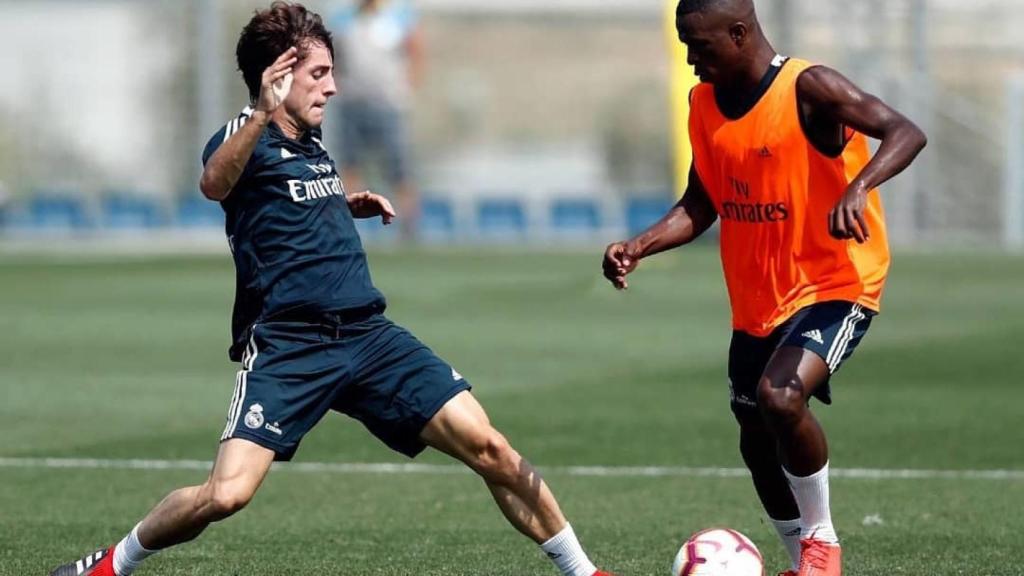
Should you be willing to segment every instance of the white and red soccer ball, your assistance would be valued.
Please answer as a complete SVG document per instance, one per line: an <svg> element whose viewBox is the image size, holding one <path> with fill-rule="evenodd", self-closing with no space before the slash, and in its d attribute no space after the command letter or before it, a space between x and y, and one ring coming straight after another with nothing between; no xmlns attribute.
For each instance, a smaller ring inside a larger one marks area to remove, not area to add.
<svg viewBox="0 0 1024 576"><path fill-rule="evenodd" d="M735 530L724 528L717 528L700 531L694 534L682 545L673 562L672 576L763 576L764 572L762 556L756 547L746 536Z"/></svg>

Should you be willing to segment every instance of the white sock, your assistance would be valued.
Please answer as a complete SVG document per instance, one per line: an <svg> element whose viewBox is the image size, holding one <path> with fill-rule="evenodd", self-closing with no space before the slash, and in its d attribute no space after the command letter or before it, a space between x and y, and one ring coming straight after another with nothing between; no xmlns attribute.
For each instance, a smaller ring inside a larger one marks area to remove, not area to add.
<svg viewBox="0 0 1024 576"><path fill-rule="evenodd" d="M798 570L801 551L800 542L801 533L800 518L789 520L777 520L769 517L770 522L773 524L791 560L791 567L794 571Z"/></svg>
<svg viewBox="0 0 1024 576"><path fill-rule="evenodd" d="M834 544L838 544L838 539L834 530L831 518L829 504L828 461L822 469L812 475L804 477L797 477L784 470L786 476L789 482L801 515L800 524L803 538L809 538Z"/></svg>
<svg viewBox="0 0 1024 576"><path fill-rule="evenodd" d="M564 576L593 576L597 569L591 562L581 546L571 526L567 524L560 532L547 541L540 545L542 549L555 564Z"/></svg>
<svg viewBox="0 0 1024 576"><path fill-rule="evenodd" d="M139 525L136 525L130 533L116 545L113 556L113 564L115 572L119 576L128 576L147 558L157 552L157 550L149 550L143 547L140 543L137 534Z"/></svg>

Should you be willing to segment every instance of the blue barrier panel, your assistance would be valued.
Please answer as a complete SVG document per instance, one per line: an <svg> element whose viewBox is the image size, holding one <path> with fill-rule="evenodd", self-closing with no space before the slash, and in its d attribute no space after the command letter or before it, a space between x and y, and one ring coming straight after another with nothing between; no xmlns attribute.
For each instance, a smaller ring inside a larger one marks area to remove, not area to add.
<svg viewBox="0 0 1024 576"><path fill-rule="evenodd" d="M449 236L455 232L455 224L454 209L451 201L446 198L423 198L420 208L420 214L419 229L422 234L434 237Z"/></svg>
<svg viewBox="0 0 1024 576"><path fill-rule="evenodd" d="M657 198L630 198L626 204L626 224L630 235L638 234L657 221L669 211L674 204L673 199L666 197Z"/></svg>
<svg viewBox="0 0 1024 576"><path fill-rule="evenodd" d="M43 193L32 197L28 202L28 223L35 228L50 230L77 230L86 229L92 227L92 222L87 213L85 202L80 198L68 195L54 195Z"/></svg>
<svg viewBox="0 0 1024 576"><path fill-rule="evenodd" d="M527 226L526 213L522 203L517 199L482 199L477 206L477 226L480 233L485 236L520 236L525 234Z"/></svg>
<svg viewBox="0 0 1024 576"><path fill-rule="evenodd" d="M551 225L555 231L576 232L593 232L601 229L601 218L600 209L596 201L589 199L562 199L553 201L551 208Z"/></svg>
<svg viewBox="0 0 1024 576"><path fill-rule="evenodd" d="M146 229L158 227L166 223L161 207L155 200L136 195L118 193L109 195L101 201L101 222L104 227L119 229Z"/></svg>

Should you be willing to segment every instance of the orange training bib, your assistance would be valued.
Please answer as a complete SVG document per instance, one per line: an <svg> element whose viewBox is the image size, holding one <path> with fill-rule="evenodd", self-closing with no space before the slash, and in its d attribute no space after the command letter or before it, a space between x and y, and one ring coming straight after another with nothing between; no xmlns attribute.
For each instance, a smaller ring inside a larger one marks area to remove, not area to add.
<svg viewBox="0 0 1024 576"><path fill-rule="evenodd" d="M717 106L712 85L703 82L692 91L689 130L693 148L695 168L721 220L721 258L733 314L733 328L764 337L801 308L819 301L840 300L855 302L877 312L890 260L881 201L877 190L870 191L864 215L871 237L862 245L853 240L836 240L828 234L828 215L850 183L871 158L865 135L846 129L850 138L840 155L832 158L818 151L802 131L795 88L800 73L811 65L807 62L793 59L786 61L766 92L747 114L736 120L726 118Z"/></svg>

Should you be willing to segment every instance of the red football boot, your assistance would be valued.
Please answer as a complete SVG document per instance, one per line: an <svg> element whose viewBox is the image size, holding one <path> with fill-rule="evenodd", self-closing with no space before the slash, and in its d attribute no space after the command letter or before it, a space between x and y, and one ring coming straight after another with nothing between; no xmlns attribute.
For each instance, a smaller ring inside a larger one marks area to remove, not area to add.
<svg viewBox="0 0 1024 576"><path fill-rule="evenodd" d="M72 563L65 564L54 569L49 576L117 576L113 567L113 559L114 547L104 550L100 550L90 554Z"/></svg>
<svg viewBox="0 0 1024 576"><path fill-rule="evenodd" d="M811 538L801 540L801 554L799 571L797 576L841 576L841 549L839 545L825 542Z"/></svg>

